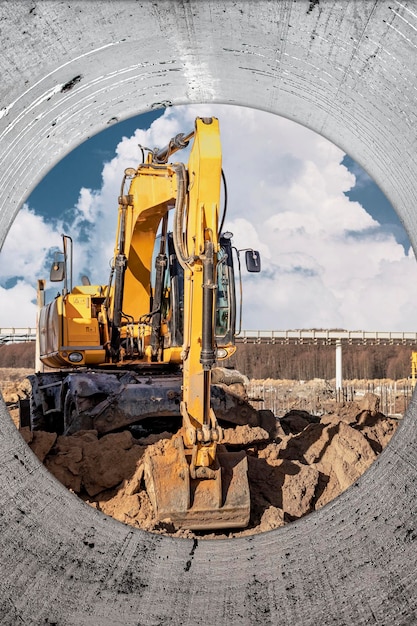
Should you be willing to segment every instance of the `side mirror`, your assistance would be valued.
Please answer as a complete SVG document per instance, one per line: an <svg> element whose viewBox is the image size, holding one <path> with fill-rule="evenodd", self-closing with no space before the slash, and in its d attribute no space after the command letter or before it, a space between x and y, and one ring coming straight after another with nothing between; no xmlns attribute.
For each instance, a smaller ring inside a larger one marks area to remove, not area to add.
<svg viewBox="0 0 417 626"><path fill-rule="evenodd" d="M255 272L257 273L261 271L261 262L260 255L259 251L251 250L246 250L245 255L246 267L248 272Z"/></svg>
<svg viewBox="0 0 417 626"><path fill-rule="evenodd" d="M54 261L50 272L50 281L53 282L60 282L64 280L65 276L65 262L61 261Z"/></svg>

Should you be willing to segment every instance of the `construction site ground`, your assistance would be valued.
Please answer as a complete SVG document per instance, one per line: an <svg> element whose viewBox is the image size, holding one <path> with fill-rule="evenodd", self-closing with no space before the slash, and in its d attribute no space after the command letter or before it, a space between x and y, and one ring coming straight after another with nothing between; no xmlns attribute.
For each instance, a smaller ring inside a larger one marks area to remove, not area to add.
<svg viewBox="0 0 417 626"><path fill-rule="evenodd" d="M277 418L274 432L243 426L225 430L226 446L230 449L244 449L247 455L251 502L250 525L242 531L209 533L176 530L169 520L157 522L143 482L143 454L158 454L173 434L168 432L137 439L127 430L98 438L96 431L83 431L71 436L60 436L40 431L32 432L27 428L21 429L21 434L34 453L51 473L66 487L89 505L122 522L152 532L184 537L219 538L255 534L279 527L308 514L332 500L356 481L386 447L397 428L405 409L406 401L399 391L396 405L404 410L394 415L386 415L380 411L380 396L374 393L357 394L354 400L343 400L327 381L268 381L268 388L278 387L286 402L284 415ZM21 369L0 370L1 389L14 423L18 429L18 400L28 396L31 387L25 377L32 371ZM305 410L305 395L318 398L314 410ZM266 381L251 381L248 389L259 389ZM253 406L260 408L261 397L252 397ZM378 389L378 381L372 381L374 389ZM359 389L363 381L354 381Z"/></svg>

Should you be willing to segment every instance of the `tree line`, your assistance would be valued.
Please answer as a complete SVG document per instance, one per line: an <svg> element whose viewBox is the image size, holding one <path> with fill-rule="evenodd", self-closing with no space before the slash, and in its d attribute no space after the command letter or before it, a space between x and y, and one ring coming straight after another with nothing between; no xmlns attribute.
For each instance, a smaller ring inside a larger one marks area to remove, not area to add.
<svg viewBox="0 0 417 626"><path fill-rule="evenodd" d="M246 374L250 378L266 378L300 380L310 380L314 378L320 378L328 380L335 378L335 346L327 345L240 344L239 342L235 355L228 360L227 365L233 367ZM411 373L411 358L412 348L408 346L384 345L342 345L342 372L343 378L348 380L359 379L380 379L387 378L395 380L409 377Z"/></svg>
<svg viewBox="0 0 417 626"><path fill-rule="evenodd" d="M292 345L239 343L235 354L228 361L220 362L219 365L236 368L250 378L268 378L298 380L310 380L314 378L331 379L335 378L335 347L324 345ZM408 346L386 345L342 345L343 378L348 380L357 379L381 379L386 378L397 380L411 376L411 355L413 348ZM35 342L20 343L0 345L0 368L35 368Z"/></svg>
<svg viewBox="0 0 417 626"><path fill-rule="evenodd" d="M5 368L35 368L35 341L30 342L12 343L0 345L0 367Z"/></svg>

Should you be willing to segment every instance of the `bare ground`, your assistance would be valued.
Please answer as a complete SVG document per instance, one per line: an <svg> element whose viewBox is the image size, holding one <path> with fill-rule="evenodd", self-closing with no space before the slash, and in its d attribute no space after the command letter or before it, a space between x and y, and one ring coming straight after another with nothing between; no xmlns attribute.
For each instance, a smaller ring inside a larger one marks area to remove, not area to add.
<svg viewBox="0 0 417 626"><path fill-rule="evenodd" d="M244 449L247 455L251 502L250 525L243 531L206 533L175 529L169 520L157 523L143 480L144 454L157 454L171 437L171 432L136 440L129 431L111 434L98 438L96 431L84 431L68 437L22 429L21 434L38 457L58 480L90 505L124 523L153 532L178 536L216 538L254 534L282 526L323 506L355 482L374 461L390 441L398 425L398 417L388 417L379 411L379 396L367 394L358 402L335 402L328 393L322 400L322 415L319 417L297 407L297 400L294 395L293 408L277 421L269 433L260 428L240 427L225 432L226 447L232 450ZM19 397L26 397L29 392L29 384L23 377L31 371L13 370L13 374L0 371L2 393L18 428L17 404ZM288 381L293 390L296 385L295 381Z"/></svg>

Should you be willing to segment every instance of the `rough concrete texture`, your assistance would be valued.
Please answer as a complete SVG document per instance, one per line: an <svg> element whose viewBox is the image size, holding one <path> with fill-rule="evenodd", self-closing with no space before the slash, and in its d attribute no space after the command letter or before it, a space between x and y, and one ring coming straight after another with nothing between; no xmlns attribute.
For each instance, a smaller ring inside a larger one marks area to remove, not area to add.
<svg viewBox="0 0 417 626"><path fill-rule="evenodd" d="M417 4L414 0L388 1L300 0L229 2L210 0L135 2L4 0L0 2L1 39L0 72L0 234L2 242L22 202L44 174L71 149L107 125L165 103L220 102L252 106L289 117L326 136L364 166L393 203L415 247L417 242L416 185L417 176L416 131L417 92L416 88ZM368 471L341 496L312 515L280 529L249 538L204 542L155 536L123 525L83 504L48 474L14 428L4 405L0 411L0 619L2 624L116 625L199 624L389 624L414 624L417 620L417 563L416 400L390 444Z"/></svg>

